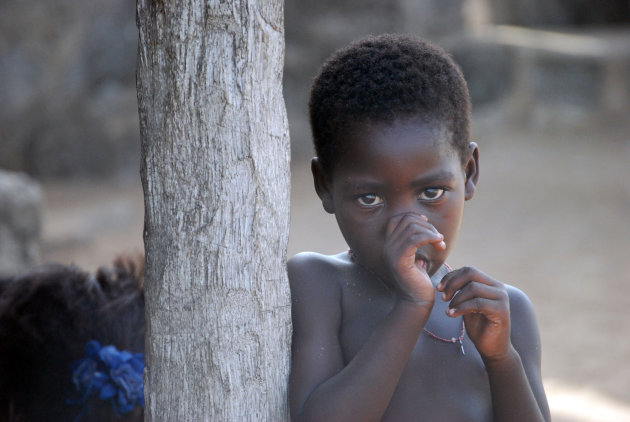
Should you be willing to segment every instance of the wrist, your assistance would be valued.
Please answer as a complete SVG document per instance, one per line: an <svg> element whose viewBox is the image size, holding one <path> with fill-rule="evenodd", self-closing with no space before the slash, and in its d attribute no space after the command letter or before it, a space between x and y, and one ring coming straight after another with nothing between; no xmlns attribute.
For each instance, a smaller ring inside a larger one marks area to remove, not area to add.
<svg viewBox="0 0 630 422"><path fill-rule="evenodd" d="M398 297L390 314L391 317L395 320L411 329L419 335L431 314L433 303L422 302L400 298Z"/></svg>
<svg viewBox="0 0 630 422"><path fill-rule="evenodd" d="M394 277L394 282L393 284L395 297L398 302L407 302L415 306L426 307L432 308L435 300L435 288L431 282L430 278L425 273L425 277L408 278L398 277Z"/></svg>
<svg viewBox="0 0 630 422"><path fill-rule="evenodd" d="M395 307L403 309L408 309L409 311L422 312L431 313L434 303L434 297L427 299L417 298L402 294L398 294L396 297Z"/></svg>
<svg viewBox="0 0 630 422"><path fill-rule="evenodd" d="M488 356L481 356L488 373L495 372L501 372L508 371L510 367L518 366L522 366L522 362L519 354L510 342L506 353L498 356L486 357Z"/></svg>

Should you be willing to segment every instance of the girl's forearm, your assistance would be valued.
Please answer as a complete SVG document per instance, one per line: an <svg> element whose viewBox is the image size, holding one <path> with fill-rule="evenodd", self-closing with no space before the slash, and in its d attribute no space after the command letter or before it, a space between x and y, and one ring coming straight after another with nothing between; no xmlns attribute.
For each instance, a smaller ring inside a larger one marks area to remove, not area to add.
<svg viewBox="0 0 630 422"><path fill-rule="evenodd" d="M431 311L430 307L422 307L402 301L397 304L386 318L377 328L348 365L340 372L320 385L312 392L294 421L380 421L390 401L405 366Z"/></svg>
<svg viewBox="0 0 630 422"><path fill-rule="evenodd" d="M532 391L519 354L512 346L508 357L501 361L484 361L488 373L492 398L494 417L494 422L532 422L545 421L543 414Z"/></svg>

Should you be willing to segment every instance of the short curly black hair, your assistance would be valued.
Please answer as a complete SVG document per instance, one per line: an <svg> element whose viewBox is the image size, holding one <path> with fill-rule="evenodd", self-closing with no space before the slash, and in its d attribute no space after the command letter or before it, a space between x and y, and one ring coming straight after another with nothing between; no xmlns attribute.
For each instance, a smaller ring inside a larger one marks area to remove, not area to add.
<svg viewBox="0 0 630 422"><path fill-rule="evenodd" d="M310 122L316 153L325 173L330 175L341 147L344 131L361 122L392 123L397 119L419 117L429 123L437 123L444 126L452 135L452 142L463 163L468 157L468 146L470 135L470 100L467 85L459 68L447 53L440 48L412 35L385 34L377 36L371 36L354 42L336 52L324 63L311 88L309 104Z"/></svg>

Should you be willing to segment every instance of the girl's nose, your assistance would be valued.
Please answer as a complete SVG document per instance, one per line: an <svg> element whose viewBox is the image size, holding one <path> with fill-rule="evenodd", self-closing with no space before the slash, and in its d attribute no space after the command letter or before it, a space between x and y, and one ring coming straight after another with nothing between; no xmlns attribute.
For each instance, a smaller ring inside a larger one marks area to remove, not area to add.
<svg viewBox="0 0 630 422"><path fill-rule="evenodd" d="M412 214L423 215L423 208L419 201L414 198L402 198L397 200L390 202L390 218L397 217L401 217L407 214Z"/></svg>

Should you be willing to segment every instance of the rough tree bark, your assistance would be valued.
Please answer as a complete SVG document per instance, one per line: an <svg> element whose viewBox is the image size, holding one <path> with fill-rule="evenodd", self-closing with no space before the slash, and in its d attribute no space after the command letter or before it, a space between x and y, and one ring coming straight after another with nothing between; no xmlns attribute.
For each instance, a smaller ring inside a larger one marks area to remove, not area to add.
<svg viewBox="0 0 630 422"><path fill-rule="evenodd" d="M146 303L147 324L145 389L147 421L281 421L287 419L286 388L289 367L290 301L285 266L289 221L289 156L288 129L281 85L284 50L283 0L137 0L137 21L140 33L137 82L142 145L142 179L145 197Z"/></svg>

